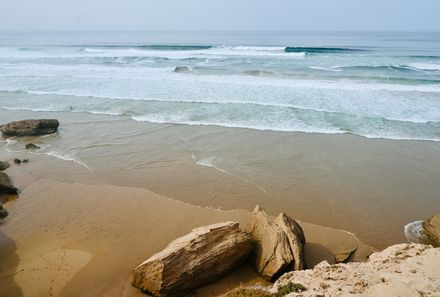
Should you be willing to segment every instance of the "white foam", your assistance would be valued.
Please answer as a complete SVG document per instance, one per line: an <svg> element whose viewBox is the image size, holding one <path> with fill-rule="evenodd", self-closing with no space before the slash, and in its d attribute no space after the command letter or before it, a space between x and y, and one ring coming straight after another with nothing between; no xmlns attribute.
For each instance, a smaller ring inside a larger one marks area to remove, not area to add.
<svg viewBox="0 0 440 297"><path fill-rule="evenodd" d="M91 171L91 168L85 163L79 159L75 156L71 154L66 153L62 153L54 150L49 150L51 151L43 152L41 153L47 155L52 156L59 159L70 162L73 162L82 166Z"/></svg>
<svg viewBox="0 0 440 297"><path fill-rule="evenodd" d="M420 63L412 63L407 66L409 66L414 69L419 70L427 70L436 71L440 71L440 64L421 63Z"/></svg>

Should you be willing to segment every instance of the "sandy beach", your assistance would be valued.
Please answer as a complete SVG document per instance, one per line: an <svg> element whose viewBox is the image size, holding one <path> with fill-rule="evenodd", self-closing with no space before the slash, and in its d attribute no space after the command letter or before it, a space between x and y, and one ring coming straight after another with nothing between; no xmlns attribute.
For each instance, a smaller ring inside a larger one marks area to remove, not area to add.
<svg viewBox="0 0 440 297"><path fill-rule="evenodd" d="M35 180L29 176L40 162L45 162L49 177L52 166L63 166L66 175L75 173L87 180L87 171L72 163L51 159L46 156L33 157L30 163L12 167L8 172L21 190L20 197L4 204L10 214L0 232L0 257L1 261L0 290L11 296L140 296L137 290L129 285L130 273L135 266L153 254L164 248L169 242L196 227L212 223L232 220L240 222L241 228L246 229L252 214L245 210L225 211L192 205L161 196L145 189L106 185L97 182L93 185L55 181L48 178ZM334 255L357 247L356 260L364 259L373 250L358 240L352 233L305 223L301 223L307 237L306 260L310 268L322 260L334 261ZM266 283L246 266L241 268L215 285L201 289L198 296L217 296L242 284Z"/></svg>

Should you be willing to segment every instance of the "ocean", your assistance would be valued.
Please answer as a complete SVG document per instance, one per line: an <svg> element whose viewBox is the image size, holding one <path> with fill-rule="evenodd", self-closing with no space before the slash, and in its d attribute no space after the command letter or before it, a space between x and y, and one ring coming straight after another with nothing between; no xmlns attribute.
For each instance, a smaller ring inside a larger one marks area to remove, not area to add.
<svg viewBox="0 0 440 297"><path fill-rule="evenodd" d="M440 209L440 33L311 32L0 32L0 123L29 118L59 118L61 125L57 134L40 137L0 139L1 153L30 159L29 164L18 168L35 180L46 179L65 182L99 183L143 188L189 204L226 210L237 209L252 210L258 203L272 215L284 212L300 220L351 231L370 244L380 248L404 240L403 228L407 223L428 218ZM40 149L28 152L24 147L29 141L39 145Z"/></svg>
<svg viewBox="0 0 440 297"><path fill-rule="evenodd" d="M348 133L373 138L429 140L440 141L440 33L362 33L216 32L212 33L192 32L169 33L151 32L132 32L0 33L0 108L8 110L83 112L119 116L128 116L135 121L189 125L206 125L264 130L327 133Z"/></svg>

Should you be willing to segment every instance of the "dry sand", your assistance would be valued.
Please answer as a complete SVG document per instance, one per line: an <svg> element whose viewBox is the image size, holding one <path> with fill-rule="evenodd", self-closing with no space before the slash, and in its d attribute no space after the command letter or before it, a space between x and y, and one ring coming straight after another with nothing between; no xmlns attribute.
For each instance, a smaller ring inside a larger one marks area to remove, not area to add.
<svg viewBox="0 0 440 297"><path fill-rule="evenodd" d="M142 296L139 292L128 284L131 270L141 262L162 249L171 241L198 226L230 220L238 221L245 229L252 215L246 210L224 211L190 205L161 196L144 189L105 185L89 178L94 185L71 183L32 178L32 162L38 162L42 159L33 159L28 165L14 166L8 172L22 191L19 198L4 205L10 214L5 224L0 227L0 288L1 296L13 297L18 296L34 297L41 296ZM369 247L363 244L351 233L305 223L301 223L304 229L307 240L306 252L307 262L311 266L325 259L333 261L335 254L358 246L357 259L364 259L370 252ZM218 283L201 289L198 296L218 296L241 284L265 283L248 267L244 266ZM63 169L66 176L72 172L85 179L86 173L76 168L73 163Z"/></svg>

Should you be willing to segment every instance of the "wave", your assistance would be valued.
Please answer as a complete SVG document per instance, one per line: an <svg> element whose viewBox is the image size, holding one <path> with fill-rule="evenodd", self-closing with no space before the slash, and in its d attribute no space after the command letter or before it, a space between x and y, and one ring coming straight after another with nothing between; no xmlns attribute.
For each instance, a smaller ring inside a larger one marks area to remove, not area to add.
<svg viewBox="0 0 440 297"><path fill-rule="evenodd" d="M413 71L440 71L440 64L418 63L413 63L406 65L364 65L342 66L337 66L331 69L347 70L374 71L378 70L381 71L387 71L391 70L396 71L406 71L404 72Z"/></svg>
<svg viewBox="0 0 440 297"><path fill-rule="evenodd" d="M432 71L440 71L440 64L422 63L412 63L407 66L409 67L416 70L420 70L427 71L425 70Z"/></svg>
<svg viewBox="0 0 440 297"><path fill-rule="evenodd" d="M348 48L328 47L286 47L285 50L286 53L304 53L308 54L331 53L345 53L354 52L365 51L360 49Z"/></svg>
<svg viewBox="0 0 440 297"><path fill-rule="evenodd" d="M84 162L72 154L59 152L54 150L49 150L51 151L43 152L32 152L35 154L44 154L50 156L66 161L75 163L89 170L90 171L92 171L90 167Z"/></svg>

